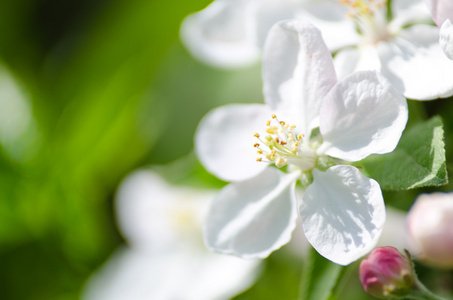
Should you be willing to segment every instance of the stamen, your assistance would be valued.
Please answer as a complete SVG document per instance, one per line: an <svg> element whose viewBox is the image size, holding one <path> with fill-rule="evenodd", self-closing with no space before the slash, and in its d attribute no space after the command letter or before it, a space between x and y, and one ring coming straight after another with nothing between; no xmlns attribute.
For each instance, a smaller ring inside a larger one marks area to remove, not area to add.
<svg viewBox="0 0 453 300"><path fill-rule="evenodd" d="M267 135L262 139L260 135L256 132L254 135L260 142L253 145L257 148L257 153L263 157L258 157L257 161L262 162L274 162L277 167L280 168L289 164L296 166L305 171L311 170L316 165L316 152L306 145L300 145L303 134L297 134L292 131L296 128L296 125L290 125L286 122L278 119L276 115L272 114L272 120L268 120L266 123L266 129ZM263 148L259 147L264 144Z"/></svg>
<svg viewBox="0 0 453 300"><path fill-rule="evenodd" d="M255 147L259 147L261 145L259 143L255 143L254 146Z"/></svg>

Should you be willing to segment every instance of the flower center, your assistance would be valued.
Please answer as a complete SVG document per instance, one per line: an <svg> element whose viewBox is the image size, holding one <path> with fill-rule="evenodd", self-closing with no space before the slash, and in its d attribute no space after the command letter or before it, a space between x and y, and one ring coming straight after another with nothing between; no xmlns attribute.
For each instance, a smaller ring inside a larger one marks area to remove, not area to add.
<svg viewBox="0 0 453 300"><path fill-rule="evenodd" d="M336 0L342 5L346 6L348 9L348 17L354 20L365 40L365 42L374 44L382 40L388 40L390 36L388 32L386 15L387 11L387 0Z"/></svg>
<svg viewBox="0 0 453 300"><path fill-rule="evenodd" d="M298 168L305 172L311 170L316 166L317 156L315 151L305 141L303 133L298 134L294 131L296 127L295 125L290 125L283 121L278 120L275 114L271 115L273 120L268 120L266 124L266 135L263 140L257 132L253 135L260 141L254 144L254 147L258 149L257 152L260 156L256 160L259 162L273 162L279 168L283 167L289 164Z"/></svg>

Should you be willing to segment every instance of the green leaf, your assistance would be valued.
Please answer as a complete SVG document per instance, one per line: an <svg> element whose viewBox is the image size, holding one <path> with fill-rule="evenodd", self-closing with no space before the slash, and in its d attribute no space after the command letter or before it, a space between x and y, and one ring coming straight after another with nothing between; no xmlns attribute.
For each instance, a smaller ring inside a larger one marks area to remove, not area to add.
<svg viewBox="0 0 453 300"><path fill-rule="evenodd" d="M444 133L442 120L438 115L429 120L418 124L405 131L396 149L391 153L383 155L373 155L360 162L359 165L363 166L369 176L377 180L380 184L382 189L391 190L404 190L421 187L432 186L440 186L448 183L445 152Z"/></svg>
<svg viewBox="0 0 453 300"><path fill-rule="evenodd" d="M339 281L340 276L346 268L336 264L326 259L320 255L312 248L309 256L304 265L304 268L302 274L300 298L302 300L314 300L335 299L334 291Z"/></svg>

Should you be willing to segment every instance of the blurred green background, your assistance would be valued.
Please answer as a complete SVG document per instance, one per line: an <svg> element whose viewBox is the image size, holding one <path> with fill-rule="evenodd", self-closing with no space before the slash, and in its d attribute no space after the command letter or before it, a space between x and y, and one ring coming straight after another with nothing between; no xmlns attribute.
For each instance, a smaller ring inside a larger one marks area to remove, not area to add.
<svg viewBox="0 0 453 300"><path fill-rule="evenodd" d="M190 153L193 147L193 135L198 122L207 111L222 104L236 102L262 102L260 66L234 71L221 71L202 65L190 57L179 41L178 32L183 17L206 6L210 0L178 0L166 1L144 0L78 0L2 0L0 13L0 299L78 299L83 285L88 277L123 241L117 230L112 204L115 191L122 178L137 167L152 164L165 164ZM301 267L289 254L279 251L267 261L265 271L254 288L237 298L243 299L295 299L297 295ZM445 99L434 103L412 103L418 119L441 112L447 125L447 153L451 158L450 135L453 124L449 117L453 108ZM419 191L387 193L388 201L406 210ZM344 299L364 299L368 298L357 284L356 274L351 271L352 288ZM206 185L217 186L222 184L209 177L195 162L189 171L198 174Z"/></svg>

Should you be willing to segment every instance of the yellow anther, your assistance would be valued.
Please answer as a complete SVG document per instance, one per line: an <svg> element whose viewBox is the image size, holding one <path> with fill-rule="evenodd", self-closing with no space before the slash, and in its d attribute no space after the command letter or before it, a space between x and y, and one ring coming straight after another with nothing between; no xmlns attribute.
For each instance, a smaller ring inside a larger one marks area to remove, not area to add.
<svg viewBox="0 0 453 300"><path fill-rule="evenodd" d="M279 127L278 129L278 126L272 126L272 128L273 130L278 131Z"/></svg>
<svg viewBox="0 0 453 300"><path fill-rule="evenodd" d="M280 121L280 125L284 126L285 124L285 122L284 121Z"/></svg>
<svg viewBox="0 0 453 300"><path fill-rule="evenodd" d="M256 152L259 154L263 154L263 151L259 150Z"/></svg>
<svg viewBox="0 0 453 300"><path fill-rule="evenodd" d="M284 127L286 129L290 128L289 127L289 124L285 124Z"/></svg>
<svg viewBox="0 0 453 300"><path fill-rule="evenodd" d="M261 162L262 160L262 158L256 158L256 161Z"/></svg>
<svg viewBox="0 0 453 300"><path fill-rule="evenodd" d="M255 147L259 147L261 145L259 143L255 143L254 146Z"/></svg>
<svg viewBox="0 0 453 300"><path fill-rule="evenodd" d="M281 141L280 144L282 145L286 145L288 143L285 141Z"/></svg>
<svg viewBox="0 0 453 300"><path fill-rule="evenodd" d="M276 116L277 115L273 114L270 116L274 119L276 119Z"/></svg>
<svg viewBox="0 0 453 300"><path fill-rule="evenodd" d="M259 138L260 136L257 132L256 134L255 132L254 137Z"/></svg>
<svg viewBox="0 0 453 300"><path fill-rule="evenodd" d="M299 134L297 137L298 140L301 140L304 136L304 134Z"/></svg>
<svg viewBox="0 0 453 300"><path fill-rule="evenodd" d="M291 125L290 128L292 130L296 128L296 125Z"/></svg>
<svg viewBox="0 0 453 300"><path fill-rule="evenodd" d="M270 126L271 122L272 121L268 120L267 119L266 126Z"/></svg>

